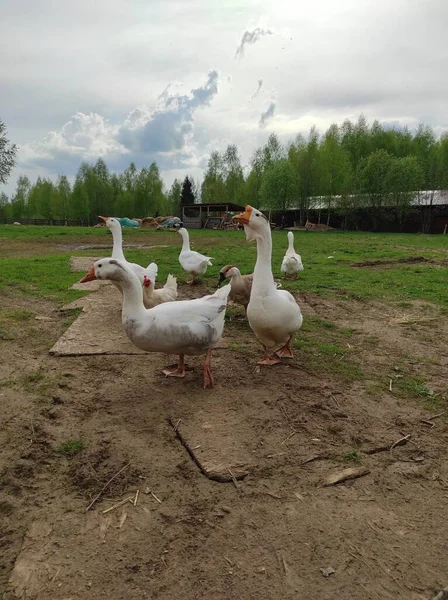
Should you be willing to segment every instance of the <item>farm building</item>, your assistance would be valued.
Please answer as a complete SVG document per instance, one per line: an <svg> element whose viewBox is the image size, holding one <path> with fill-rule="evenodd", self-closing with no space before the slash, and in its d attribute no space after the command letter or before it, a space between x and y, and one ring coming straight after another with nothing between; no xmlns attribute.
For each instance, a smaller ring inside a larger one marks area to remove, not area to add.
<svg viewBox="0 0 448 600"><path fill-rule="evenodd" d="M244 211L244 207L233 203L208 203L204 204L190 204L182 205L182 222L187 229L216 228L233 228L232 215L239 213Z"/></svg>
<svg viewBox="0 0 448 600"><path fill-rule="evenodd" d="M335 196L331 199L323 196L317 196L310 199L310 206L308 210L301 210L299 204L294 204L285 211L271 211L270 220L278 226L289 227L298 226L308 218L311 222L322 223L327 223L335 228L367 230L374 229L381 231L400 231L410 233L420 232L441 234L448 231L448 190L430 190L416 193L411 205L406 211L401 220L397 217L397 211L393 205L383 206L381 215L377 222L377 226L373 227L372 215L366 200L364 204L357 196L346 196L346 204L350 204L350 199L356 199L357 208L350 211L344 211L339 208L341 201L341 196ZM266 213L269 213L269 209L265 208Z"/></svg>

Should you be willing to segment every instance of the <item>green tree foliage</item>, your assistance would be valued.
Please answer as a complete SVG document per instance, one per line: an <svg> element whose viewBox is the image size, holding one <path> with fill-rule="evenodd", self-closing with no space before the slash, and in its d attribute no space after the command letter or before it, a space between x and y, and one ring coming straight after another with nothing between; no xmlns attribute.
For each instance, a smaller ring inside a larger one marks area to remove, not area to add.
<svg viewBox="0 0 448 600"><path fill-rule="evenodd" d="M8 197L4 192L0 192L0 218L11 218L12 216L12 210L11 212L12 207Z"/></svg>
<svg viewBox="0 0 448 600"><path fill-rule="evenodd" d="M8 140L6 126L0 118L0 183L5 184L8 179L10 174L16 163L16 159L17 147Z"/></svg>
<svg viewBox="0 0 448 600"><path fill-rule="evenodd" d="M11 213L13 218L17 220L28 216L28 197L30 192L31 186L30 179L26 176L19 176L15 192L11 200Z"/></svg>
<svg viewBox="0 0 448 600"><path fill-rule="evenodd" d="M396 216L400 229L402 228L406 215L412 210L412 201L415 195L415 190L419 190L424 180L424 174L415 156L406 156L408 157L394 158L389 168L387 178L386 185L390 192L390 206L394 207Z"/></svg>
<svg viewBox="0 0 448 600"><path fill-rule="evenodd" d="M383 214L384 209L388 206L388 201L390 194L390 173L393 162L393 156L385 150L377 150L361 160L358 170L358 179L359 191L368 198L368 206L372 215L373 229L376 230L379 220Z"/></svg>
<svg viewBox="0 0 448 600"><path fill-rule="evenodd" d="M182 186L181 190L180 201L181 205L194 204L196 199L194 191L194 184L191 178L187 175L184 180Z"/></svg>
<svg viewBox="0 0 448 600"><path fill-rule="evenodd" d="M176 216L181 216L181 197L183 185L179 179L175 179L168 193L167 198L167 204L169 215Z"/></svg>
<svg viewBox="0 0 448 600"><path fill-rule="evenodd" d="M335 202L335 196L346 196L351 189L352 177L352 168L349 155L345 149L341 146L341 138L339 129L337 125L333 124L327 131L320 147L320 155L321 194L326 198L327 218L327 223L329 223L331 210L333 209Z"/></svg>
<svg viewBox="0 0 448 600"><path fill-rule="evenodd" d="M290 207L295 198L296 194L295 176L293 167L290 161L286 158L282 158L271 163L266 169L264 173L260 192L262 201L264 206L272 210L279 210L283 211Z"/></svg>
<svg viewBox="0 0 448 600"><path fill-rule="evenodd" d="M201 189L202 203L222 203L228 201L224 172L224 164L223 159L220 153L216 151L211 153L205 173Z"/></svg>
<svg viewBox="0 0 448 600"><path fill-rule="evenodd" d="M242 202L244 190L244 180L243 171L239 154L238 149L236 145L229 145L223 155L223 166L226 192L226 196L230 202L237 204Z"/></svg>

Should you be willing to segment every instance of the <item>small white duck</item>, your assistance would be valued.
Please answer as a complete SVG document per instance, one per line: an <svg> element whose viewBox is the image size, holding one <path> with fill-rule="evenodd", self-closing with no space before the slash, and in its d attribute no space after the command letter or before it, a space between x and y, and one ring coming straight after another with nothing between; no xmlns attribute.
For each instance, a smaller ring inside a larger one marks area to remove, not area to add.
<svg viewBox="0 0 448 600"><path fill-rule="evenodd" d="M155 289L154 281L148 278L145 274L143 284L143 300L145 308L152 308L162 303L174 301L176 300L178 295L177 286L177 279L173 275L169 274L165 284L161 289Z"/></svg>
<svg viewBox="0 0 448 600"><path fill-rule="evenodd" d="M165 303L146 310L143 301L143 288L134 272L126 262L110 258L104 258L95 262L93 267L96 279L116 281L123 291L122 324L128 337L134 345L145 351L179 355L178 369L172 371L166 370L162 371L166 376L185 377L184 355L197 355L207 353L203 364L204 388L213 387L214 383L210 362L212 349L220 339L223 331L227 299L230 291L230 283L212 294L196 299Z"/></svg>
<svg viewBox="0 0 448 600"><path fill-rule="evenodd" d="M123 252L122 243L122 228L120 222L116 219L112 217L107 217L99 216L99 218L105 221L107 228L112 232L113 243L112 258L126 262L129 267L136 273L142 285L144 284L144 279L145 277L154 283L158 272L158 267L156 263L152 262L145 268L138 264L129 262L126 259ZM89 271L80 281L80 283L84 283L96 279L93 267ZM120 285L113 281L112 282L114 286L121 291Z"/></svg>
<svg viewBox="0 0 448 600"><path fill-rule="evenodd" d="M289 231L287 235L288 239L288 248L284 256L281 266L281 271L284 275L284 278L290 278L297 279L297 272L303 271L303 266L301 256L295 252L294 245L294 235L292 231Z"/></svg>
<svg viewBox="0 0 448 600"><path fill-rule="evenodd" d="M205 273L208 266L212 266L211 262L212 258L203 255L198 252L190 250L189 234L186 228L179 228L178 233L182 236L183 242L182 249L179 255L179 262L184 270L191 275L192 279L186 283L193 284L197 282L197 278Z"/></svg>
<svg viewBox="0 0 448 600"><path fill-rule="evenodd" d="M264 348L264 356L257 364L271 365L281 362L267 351L281 344L282 346L274 353L279 357L293 358L293 354L290 344L292 337L302 327L302 317L300 309L294 298L288 291L277 289L272 272L272 241L271 230L268 220L259 210L247 205L245 211L233 218L244 226L247 241L257 240L257 259L253 276L252 290L247 310L249 325Z"/></svg>
<svg viewBox="0 0 448 600"><path fill-rule="evenodd" d="M253 274L243 275L241 273L237 266L233 265L225 265L220 271L220 276L218 286L227 279L230 278L231 291L228 297L235 302L243 306L247 317L247 307L249 303L253 279Z"/></svg>

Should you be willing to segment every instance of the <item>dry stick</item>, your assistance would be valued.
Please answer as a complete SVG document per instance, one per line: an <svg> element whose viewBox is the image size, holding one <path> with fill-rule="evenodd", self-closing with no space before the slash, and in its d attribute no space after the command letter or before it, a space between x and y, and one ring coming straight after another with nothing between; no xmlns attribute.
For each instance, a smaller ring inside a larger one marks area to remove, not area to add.
<svg viewBox="0 0 448 600"><path fill-rule="evenodd" d="M180 420L180 418L175 426L173 420L169 417L168 422L174 430L177 437L188 453L193 462L196 464L202 474L206 477L211 480L222 482L227 482L230 480L228 478L224 478L224 476L218 475L211 476L204 467L201 462L195 454L189 444L180 431L178 427ZM246 477L247 473L245 473L236 477L232 474L232 480L243 479Z"/></svg>
<svg viewBox="0 0 448 600"><path fill-rule="evenodd" d="M296 434L297 434L297 431L293 430L295 431L292 431L292 433L290 433L286 439L281 442L281 445L285 444L288 440Z"/></svg>
<svg viewBox="0 0 448 600"><path fill-rule="evenodd" d="M135 496L133 500L133 505L136 506L137 504L138 499L140 490L138 489L137 488Z"/></svg>
<svg viewBox="0 0 448 600"><path fill-rule="evenodd" d="M107 509L102 511L102 514L105 514L129 502L133 503L134 497L135 496L130 496L115 504Z"/></svg>
<svg viewBox="0 0 448 600"><path fill-rule="evenodd" d="M411 434L409 434L401 438L394 443L392 445L389 450L390 450L390 453L393 457L393 450L396 446L406 444L409 439Z"/></svg>
<svg viewBox="0 0 448 600"><path fill-rule="evenodd" d="M436 596L434 596L432 600L447 600L448 598L448 587L446 587L440 591Z"/></svg>
<svg viewBox="0 0 448 600"><path fill-rule="evenodd" d="M101 496L103 493L116 477L121 474L124 470L130 466L130 462L129 462L116 473L103 487L100 491L86 508L86 512L94 505Z"/></svg>
<svg viewBox="0 0 448 600"><path fill-rule="evenodd" d="M162 504L162 501L151 491L150 493L156 501L160 504Z"/></svg>
<svg viewBox="0 0 448 600"><path fill-rule="evenodd" d="M445 410L439 413L434 415L427 418L428 421L431 421L442 416L446 413L447 413L447 410Z"/></svg>
<svg viewBox="0 0 448 600"><path fill-rule="evenodd" d="M447 411L448 410L444 410L444 411L429 417L426 419L421 419L421 422L431 426L431 429L435 427L435 423L431 422L434 420L444 415Z"/></svg>
<svg viewBox="0 0 448 600"><path fill-rule="evenodd" d="M333 394L330 395L330 396L334 402L335 402L338 407L340 407L340 405L336 398L335 398Z"/></svg>
<svg viewBox="0 0 448 600"><path fill-rule="evenodd" d="M230 474L235 487L237 488L235 489L239 489L240 486L238 484L236 479L234 475L230 469L228 469L229 474Z"/></svg>

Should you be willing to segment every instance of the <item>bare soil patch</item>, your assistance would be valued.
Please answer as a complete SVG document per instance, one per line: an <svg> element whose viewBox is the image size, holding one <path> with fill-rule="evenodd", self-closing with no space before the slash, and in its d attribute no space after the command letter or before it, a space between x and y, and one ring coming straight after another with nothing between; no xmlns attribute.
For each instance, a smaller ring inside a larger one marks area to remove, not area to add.
<svg viewBox="0 0 448 600"><path fill-rule="evenodd" d="M432 259L421 256L415 257L408 257L393 259L384 259L372 260L357 262L352 264L353 267L382 267L392 265L408 264L427 263L439 264L444 265L448 265L448 259Z"/></svg>
<svg viewBox="0 0 448 600"><path fill-rule="evenodd" d="M309 293L298 298L309 323L329 322L328 337L340 331L347 354L296 352L296 359L269 369L255 366L261 351L240 311L230 310L224 333L229 347L214 353L215 389L202 390L201 358L192 357L185 380L166 379L159 373L172 359L159 355L49 356L49 350L68 326L67 315L46 301L3 295L1 307L28 310L32 317L10 323L10 339L2 341L0 376L1 423L0 588L7 597L46 600L174 598L214 600L318 598L325 600L430 599L448 583L446 509L448 501L447 424L444 415L433 420L434 428L423 421L439 412L448 379L446 316L434 305L417 301L410 307L352 300L330 301ZM203 463L211 468L245 470L244 478L224 483L205 477L181 443L170 421L175 424ZM352 467L368 470L369 474L326 487L328 478ZM82 449L71 457L61 450L71 440L82 442ZM336 369L339 363L353 363L363 375L350 379L348 369ZM182 287L182 296L200 296L208 289ZM424 386L412 396L404 384L422 379ZM86 507L116 474L90 510ZM418 315L420 322L403 321L404 314ZM127 497L134 498L138 499L105 512Z"/></svg>

